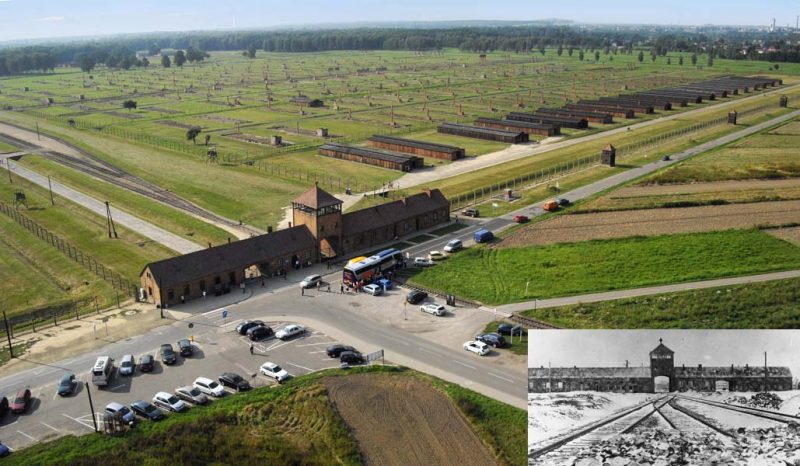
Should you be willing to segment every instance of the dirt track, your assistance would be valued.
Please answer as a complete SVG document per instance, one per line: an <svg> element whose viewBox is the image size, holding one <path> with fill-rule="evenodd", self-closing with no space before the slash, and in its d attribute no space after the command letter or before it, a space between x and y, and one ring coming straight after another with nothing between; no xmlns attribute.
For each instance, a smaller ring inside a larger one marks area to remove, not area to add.
<svg viewBox="0 0 800 466"><path fill-rule="evenodd" d="M515 247L636 236L641 235L645 236L667 234L750 228L760 225L779 225L796 222L800 223L800 201L784 201L714 206L662 209L649 209L588 214L562 215L546 221L532 224L516 231L503 240L497 247Z"/></svg>
<svg viewBox="0 0 800 466"><path fill-rule="evenodd" d="M631 186L620 189L610 194L608 198L621 198L685 194L720 192L783 189L800 187L800 179L793 179L763 180L743 180L697 183L656 185Z"/></svg>
<svg viewBox="0 0 800 466"><path fill-rule="evenodd" d="M395 376L384 374L361 374L345 377L331 377L324 381L334 405L354 434L367 465L412 465L419 464L452 466L471 465L493 465L497 464L465 418L446 396L426 383L413 377Z"/></svg>

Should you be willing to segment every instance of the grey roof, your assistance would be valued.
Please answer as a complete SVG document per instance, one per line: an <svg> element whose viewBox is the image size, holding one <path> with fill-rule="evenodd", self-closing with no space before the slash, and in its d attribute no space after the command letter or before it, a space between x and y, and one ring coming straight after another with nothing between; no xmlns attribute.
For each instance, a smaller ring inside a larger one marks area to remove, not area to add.
<svg viewBox="0 0 800 466"><path fill-rule="evenodd" d="M356 234L376 228L391 225L414 216L440 208L449 208L449 202L438 189L428 191L408 197L404 201L400 200L375 206L344 214L342 220L343 232L347 235Z"/></svg>
<svg viewBox="0 0 800 466"><path fill-rule="evenodd" d="M302 225L213 247L147 264L142 272L149 268L155 282L162 288L185 283L202 278L216 272L222 272L261 263L281 256L316 247L316 240L305 225Z"/></svg>
<svg viewBox="0 0 800 466"><path fill-rule="evenodd" d="M314 209L318 209L334 205L342 204L342 201L315 185L315 186L296 197L292 202L297 204L301 204Z"/></svg>
<svg viewBox="0 0 800 466"><path fill-rule="evenodd" d="M412 147L435 151L449 152L458 151L462 151L465 149L455 146L428 142L401 138L392 136L380 135L374 135L368 140L372 141L405 145Z"/></svg>
<svg viewBox="0 0 800 466"><path fill-rule="evenodd" d="M334 143L328 143L322 145L318 150L329 150L341 152L359 156L400 163L407 163L415 159L419 159L419 157L407 154L370 148L365 147Z"/></svg>
<svg viewBox="0 0 800 466"><path fill-rule="evenodd" d="M552 377L557 379L574 378L649 378L651 375L649 367L557 367L549 368L546 367L542 368L529 368L529 377L547 379Z"/></svg>
<svg viewBox="0 0 800 466"><path fill-rule="evenodd" d="M477 123L496 124L519 128L540 129L554 129L556 125L530 122L519 120L498 119L482 117L478 117L475 121Z"/></svg>
<svg viewBox="0 0 800 466"><path fill-rule="evenodd" d="M438 126L441 128L457 130L479 134L491 134L508 137L514 137L518 136L523 132L513 131L509 131L491 128L469 125L450 123L445 123Z"/></svg>
<svg viewBox="0 0 800 466"><path fill-rule="evenodd" d="M713 366L700 368L694 367L675 367L675 377L745 377L764 378L765 371L763 366L744 367L740 366L714 367ZM791 370L787 367L767 367L768 377L792 377Z"/></svg>

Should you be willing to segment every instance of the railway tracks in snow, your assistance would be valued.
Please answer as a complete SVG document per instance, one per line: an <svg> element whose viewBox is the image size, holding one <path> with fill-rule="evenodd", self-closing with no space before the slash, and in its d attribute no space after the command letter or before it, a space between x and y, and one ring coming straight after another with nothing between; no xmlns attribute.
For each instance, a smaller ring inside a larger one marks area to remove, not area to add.
<svg viewBox="0 0 800 466"><path fill-rule="evenodd" d="M738 436L733 429L715 417L713 413L714 409L735 412L737 416L750 416L786 424L792 422L800 424L800 417L762 409L722 403L681 394L667 394L656 399L651 399L549 440L543 444L529 451L529 458L534 461L546 455L548 460L566 459L595 443L628 433L634 430L649 418L657 418L671 430L699 434L717 434L721 441L726 444L731 443ZM686 404L701 404L713 408L702 414ZM691 402L681 404L680 401Z"/></svg>

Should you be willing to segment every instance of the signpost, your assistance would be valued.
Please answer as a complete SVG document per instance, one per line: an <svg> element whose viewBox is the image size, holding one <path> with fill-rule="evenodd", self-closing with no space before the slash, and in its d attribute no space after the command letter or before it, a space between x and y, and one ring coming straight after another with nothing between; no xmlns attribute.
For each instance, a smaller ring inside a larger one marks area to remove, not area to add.
<svg viewBox="0 0 800 466"><path fill-rule="evenodd" d="M367 362L371 363L376 360L381 359L382 365L384 362L384 349L381 349L374 352L367 354L366 357Z"/></svg>

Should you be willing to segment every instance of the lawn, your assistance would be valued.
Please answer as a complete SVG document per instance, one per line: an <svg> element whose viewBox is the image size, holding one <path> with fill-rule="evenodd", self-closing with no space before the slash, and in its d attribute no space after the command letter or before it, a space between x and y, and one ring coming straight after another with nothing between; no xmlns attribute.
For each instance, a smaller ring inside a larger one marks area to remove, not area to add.
<svg viewBox="0 0 800 466"><path fill-rule="evenodd" d="M411 281L420 285L493 305L527 300L647 286L789 269L800 266L800 248L757 230L730 230L718 232L625 238L520 248L496 248L478 247L470 248L441 264L418 273Z"/></svg>
<svg viewBox="0 0 800 466"><path fill-rule="evenodd" d="M634 298L525 311L520 314L566 328L615 328L750 328L787 329L800 327L800 314L796 311L800 298L800 279L788 279L767 282Z"/></svg>
<svg viewBox="0 0 800 466"><path fill-rule="evenodd" d="M526 457L526 412L450 383L406 369L387 366L377 366L372 368L353 368L346 372L337 369L323 371L296 378L276 388L263 388L213 401L209 406L199 406L179 415L171 415L159 423L142 422L124 436L114 437L99 435L70 436L39 444L13 454L3 461L11 465L49 464L76 465L110 463L122 465L157 464L237 464L361 465L359 449L348 428L331 403L321 379L325 377L345 376L349 373L374 372L393 373L397 376L419 377L446 393L470 421L480 436L505 465L522 465Z"/></svg>

